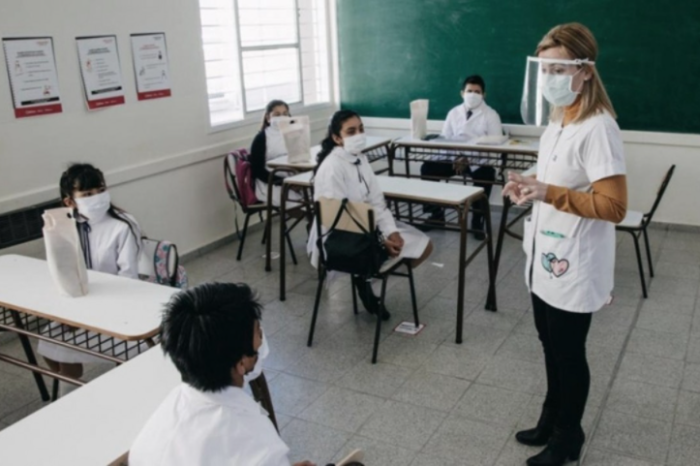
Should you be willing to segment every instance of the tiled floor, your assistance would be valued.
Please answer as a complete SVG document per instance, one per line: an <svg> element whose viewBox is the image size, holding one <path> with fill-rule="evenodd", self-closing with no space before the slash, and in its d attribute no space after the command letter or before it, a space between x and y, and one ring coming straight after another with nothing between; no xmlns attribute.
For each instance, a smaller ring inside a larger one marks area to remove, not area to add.
<svg viewBox="0 0 700 466"><path fill-rule="evenodd" d="M523 255L518 242L507 238L498 281L498 313L484 311L486 262L484 254L475 260L467 272L464 344L455 345L456 271L457 233L430 232L437 248L433 258L416 272L421 320L428 325L416 338L392 333L393 327L411 316L406 279L394 279L390 284L387 306L394 316L384 328L377 366L369 363L375 321L364 312L354 317L348 280L338 280L325 291L313 348L305 347L316 282L314 270L304 261L289 270L287 301L278 301L278 274L264 272L259 230L248 240L242 263L235 261L235 243L185 263L194 284L210 280L245 282L256 288L265 307L263 323L273 351L265 364L283 437L292 449L292 460L310 459L323 464L358 446L367 452L367 464L384 466L521 465L538 450L516 444L513 433L536 422L545 389L543 361L523 280ZM594 316L588 348L592 374L591 392L583 424L588 438L581 465L649 466L698 464L700 431L700 234L658 227L650 233L657 275L651 283L649 300L642 300L631 238L619 236L615 302ZM21 370L0 364L0 429L43 407L29 374ZM18 342L10 341L0 349L20 354ZM302 257L303 233L295 233L297 253ZM93 368L89 376L97 376L109 367Z"/></svg>

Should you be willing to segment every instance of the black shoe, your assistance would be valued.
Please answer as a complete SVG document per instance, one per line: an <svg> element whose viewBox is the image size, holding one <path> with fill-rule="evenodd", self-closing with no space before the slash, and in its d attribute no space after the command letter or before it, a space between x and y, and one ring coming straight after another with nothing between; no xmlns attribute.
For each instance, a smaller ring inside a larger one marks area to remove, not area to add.
<svg viewBox="0 0 700 466"><path fill-rule="evenodd" d="M356 289L362 303L368 313L375 315L381 306L381 316L383 321L389 320L390 314L382 304L380 307L380 299L371 292L371 287L369 287L369 296L367 292L368 288L363 280L353 276L352 279L353 285Z"/></svg>
<svg viewBox="0 0 700 466"><path fill-rule="evenodd" d="M543 446L547 444L553 432L556 415L555 411L547 408L543 408L540 418L535 428L530 429L517 432L515 436L517 441L522 444L530 446Z"/></svg>
<svg viewBox="0 0 700 466"><path fill-rule="evenodd" d="M565 430L555 429L545 449L537 455L527 459L527 466L562 466L568 462L578 461L582 447L585 441L585 435L582 429L579 427L573 430Z"/></svg>

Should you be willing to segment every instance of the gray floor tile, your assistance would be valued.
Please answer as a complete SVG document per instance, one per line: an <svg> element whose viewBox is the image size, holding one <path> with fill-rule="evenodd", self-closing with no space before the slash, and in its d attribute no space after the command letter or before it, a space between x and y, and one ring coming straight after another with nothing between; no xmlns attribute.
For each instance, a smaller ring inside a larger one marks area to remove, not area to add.
<svg viewBox="0 0 700 466"><path fill-rule="evenodd" d="M462 344L457 344L455 339L457 335L453 333L443 344L448 346L465 347L473 351L483 353L489 355L493 355L505 340L510 332L508 331L492 327L487 327L471 325L463 327Z"/></svg>
<svg viewBox="0 0 700 466"><path fill-rule="evenodd" d="M385 399L372 396L337 387L332 387L296 417L309 421L343 431L355 433L371 415L378 411L385 404Z"/></svg>
<svg viewBox="0 0 700 466"><path fill-rule="evenodd" d="M635 327L660 332L673 333L686 336L690 333L690 329L692 322L692 316L678 313L670 312L669 309L649 308L643 307Z"/></svg>
<svg viewBox="0 0 700 466"><path fill-rule="evenodd" d="M675 360L628 352L624 357L619 372L619 377L628 379L634 381L648 383L655 385L673 388L679 388L683 375L683 362Z"/></svg>
<svg viewBox="0 0 700 466"><path fill-rule="evenodd" d="M471 420L460 414L452 413L443 423L424 448L423 453L445 458L450 461L461 461L463 465L478 466L494 464L511 433L509 429Z"/></svg>
<svg viewBox="0 0 700 466"><path fill-rule="evenodd" d="M269 381L271 395L275 411L291 416L296 416L325 393L328 390L329 386L321 382L304 379L283 373L281 373L276 377Z"/></svg>
<svg viewBox="0 0 700 466"><path fill-rule="evenodd" d="M519 443L515 440L514 431L508 438L494 466L523 466L528 458L539 453L542 449L542 447L529 447Z"/></svg>
<svg viewBox="0 0 700 466"><path fill-rule="evenodd" d="M687 334L672 333L636 328L632 332L627 348L628 351L666 358L682 360L685 358L686 348L689 337Z"/></svg>
<svg viewBox="0 0 700 466"><path fill-rule="evenodd" d="M673 421L678 394L678 389L664 387L621 379L617 379L610 393L607 404L606 409L627 414L669 422Z"/></svg>
<svg viewBox="0 0 700 466"><path fill-rule="evenodd" d="M541 394L545 393L546 379L544 364L539 364L525 361L515 360L499 357L494 357L482 372L477 381L478 383L532 394Z"/></svg>
<svg viewBox="0 0 700 466"><path fill-rule="evenodd" d="M416 338L406 337L391 335L380 344L378 356L379 361L409 368L417 368L424 364L437 347L437 345L427 342L423 342Z"/></svg>
<svg viewBox="0 0 700 466"><path fill-rule="evenodd" d="M697 294L699 283L697 279L661 276L657 276L652 280L650 287L650 292L653 293L657 290L669 294L683 296L694 296Z"/></svg>
<svg viewBox="0 0 700 466"><path fill-rule="evenodd" d="M656 290L655 292L650 294L648 298L642 301L642 311L646 312L651 311L657 311L664 315L675 315L679 314L686 315L693 315L695 306L695 296L679 295L666 293L660 290Z"/></svg>
<svg viewBox="0 0 700 466"><path fill-rule="evenodd" d="M275 412L275 415L278 429L282 430L283 429L291 422L295 419L291 416L287 416L287 415Z"/></svg>
<svg viewBox="0 0 700 466"><path fill-rule="evenodd" d="M286 368L287 372L301 377L328 383L336 382L359 363L366 356L360 353L350 353L343 351L336 351L326 350L316 347L312 347L304 356L296 358L296 363Z"/></svg>
<svg viewBox="0 0 700 466"><path fill-rule="evenodd" d="M368 465L397 466L408 466L415 457L415 451L403 447L390 444L380 435L375 439L356 435L350 439L342 450L340 454L336 455L335 461L340 461L353 450L359 448L365 453L364 463Z"/></svg>
<svg viewBox="0 0 700 466"><path fill-rule="evenodd" d="M290 449L290 459L292 463L309 460L318 464L324 464L330 461L339 454L346 443L351 438L352 434L339 430L298 419L293 419L285 428L281 430L281 436Z"/></svg>
<svg viewBox="0 0 700 466"><path fill-rule="evenodd" d="M491 357L480 352L470 350L468 342L461 345L442 345L437 348L427 360L424 366L425 370L433 373L440 374L467 380L475 380L489 361Z"/></svg>
<svg viewBox="0 0 700 466"><path fill-rule="evenodd" d="M654 267L655 275L661 277L683 278L687 279L700 280L700 267L696 264L681 264L663 260L659 260Z"/></svg>
<svg viewBox="0 0 700 466"><path fill-rule="evenodd" d="M446 413L422 407L390 400L385 403L362 427L358 434L366 437L377 439L415 451L419 451L427 442L448 415Z"/></svg>
<svg viewBox="0 0 700 466"><path fill-rule="evenodd" d="M670 441L672 424L664 422L605 410L590 447L645 459L654 462L664 462Z"/></svg>
<svg viewBox="0 0 700 466"><path fill-rule="evenodd" d="M636 307L622 305L614 301L610 306L606 306L594 314L592 319L593 325L620 327L624 329L629 329L633 321L637 311Z"/></svg>
<svg viewBox="0 0 700 466"><path fill-rule="evenodd" d="M380 397L388 398L396 392L414 371L411 369L384 363L371 364L370 360L363 360L356 366L343 376L337 383L337 385L347 389Z"/></svg>
<svg viewBox="0 0 700 466"><path fill-rule="evenodd" d="M700 442L697 441L700 439L700 428L677 424L674 428L668 456L668 466L681 466L697 464L700 457Z"/></svg>
<svg viewBox="0 0 700 466"><path fill-rule="evenodd" d="M596 449L592 449L587 454L582 464L585 466L657 466L649 462L604 451Z"/></svg>
<svg viewBox="0 0 700 466"><path fill-rule="evenodd" d="M691 392L680 389L679 393L676 413L675 422L680 424L689 425L696 427L700 427L700 393Z"/></svg>
<svg viewBox="0 0 700 466"><path fill-rule="evenodd" d="M691 336L687 349L686 361L690 363L700 363L700 337Z"/></svg>
<svg viewBox="0 0 700 466"><path fill-rule="evenodd" d="M420 369L415 372L393 396L392 399L403 402L446 412L451 411L460 399L470 385L469 381L448 376L429 372Z"/></svg>
<svg viewBox="0 0 700 466"><path fill-rule="evenodd" d="M505 427L514 427L522 415L532 395L523 393L475 383L469 388L456 407L457 412L471 419Z"/></svg>
<svg viewBox="0 0 700 466"><path fill-rule="evenodd" d="M463 466L471 463L465 463L462 459L458 458L447 458L443 456L439 456L436 454L429 454L419 453L411 464L409 465L414 466Z"/></svg>
<svg viewBox="0 0 700 466"><path fill-rule="evenodd" d="M544 355L541 343L538 338L534 335L525 334L517 332L513 332L508 337L496 354L498 356L521 360L539 364L544 364Z"/></svg>
<svg viewBox="0 0 700 466"><path fill-rule="evenodd" d="M1 374L2 380L0 384L0 420L11 423L8 417L30 404L41 400L39 391L33 378L27 370L21 375ZM22 411L24 414L20 418L26 416L26 412ZM19 420L12 418L12 422Z"/></svg>
<svg viewBox="0 0 700 466"><path fill-rule="evenodd" d="M682 386L684 390L695 392L700 392L700 364L691 363L686 365L684 371Z"/></svg>

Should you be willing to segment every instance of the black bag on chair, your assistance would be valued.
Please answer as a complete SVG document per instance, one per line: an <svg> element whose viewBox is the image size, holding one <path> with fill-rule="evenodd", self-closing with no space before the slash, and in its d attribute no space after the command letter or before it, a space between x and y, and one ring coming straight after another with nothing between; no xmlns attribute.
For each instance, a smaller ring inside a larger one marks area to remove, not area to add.
<svg viewBox="0 0 700 466"><path fill-rule="evenodd" d="M390 257L381 239L381 235L378 228L371 232L355 219L347 206L347 197L342 202L334 221L328 232L324 235L325 241L322 245L325 251L325 260L327 269L363 276L368 276L378 273L383 263ZM361 231L361 233L335 229L344 211ZM323 242L323 237L318 239Z"/></svg>

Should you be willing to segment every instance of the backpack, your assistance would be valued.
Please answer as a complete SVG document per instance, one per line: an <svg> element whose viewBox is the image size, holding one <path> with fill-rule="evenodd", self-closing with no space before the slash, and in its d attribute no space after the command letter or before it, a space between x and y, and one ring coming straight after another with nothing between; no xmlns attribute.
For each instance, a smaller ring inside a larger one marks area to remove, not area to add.
<svg viewBox="0 0 700 466"><path fill-rule="evenodd" d="M142 254L140 266L139 276L142 280L182 289L186 289L188 285L188 279L187 274L183 266L179 265L179 257L176 245L168 241L161 241L144 238L142 240L144 253Z"/></svg>
<svg viewBox="0 0 700 466"><path fill-rule="evenodd" d="M248 153L246 149L239 149L228 154L224 160L225 182L226 188L231 199L241 204L244 211L250 206L260 202L255 195L255 181L253 177Z"/></svg>

